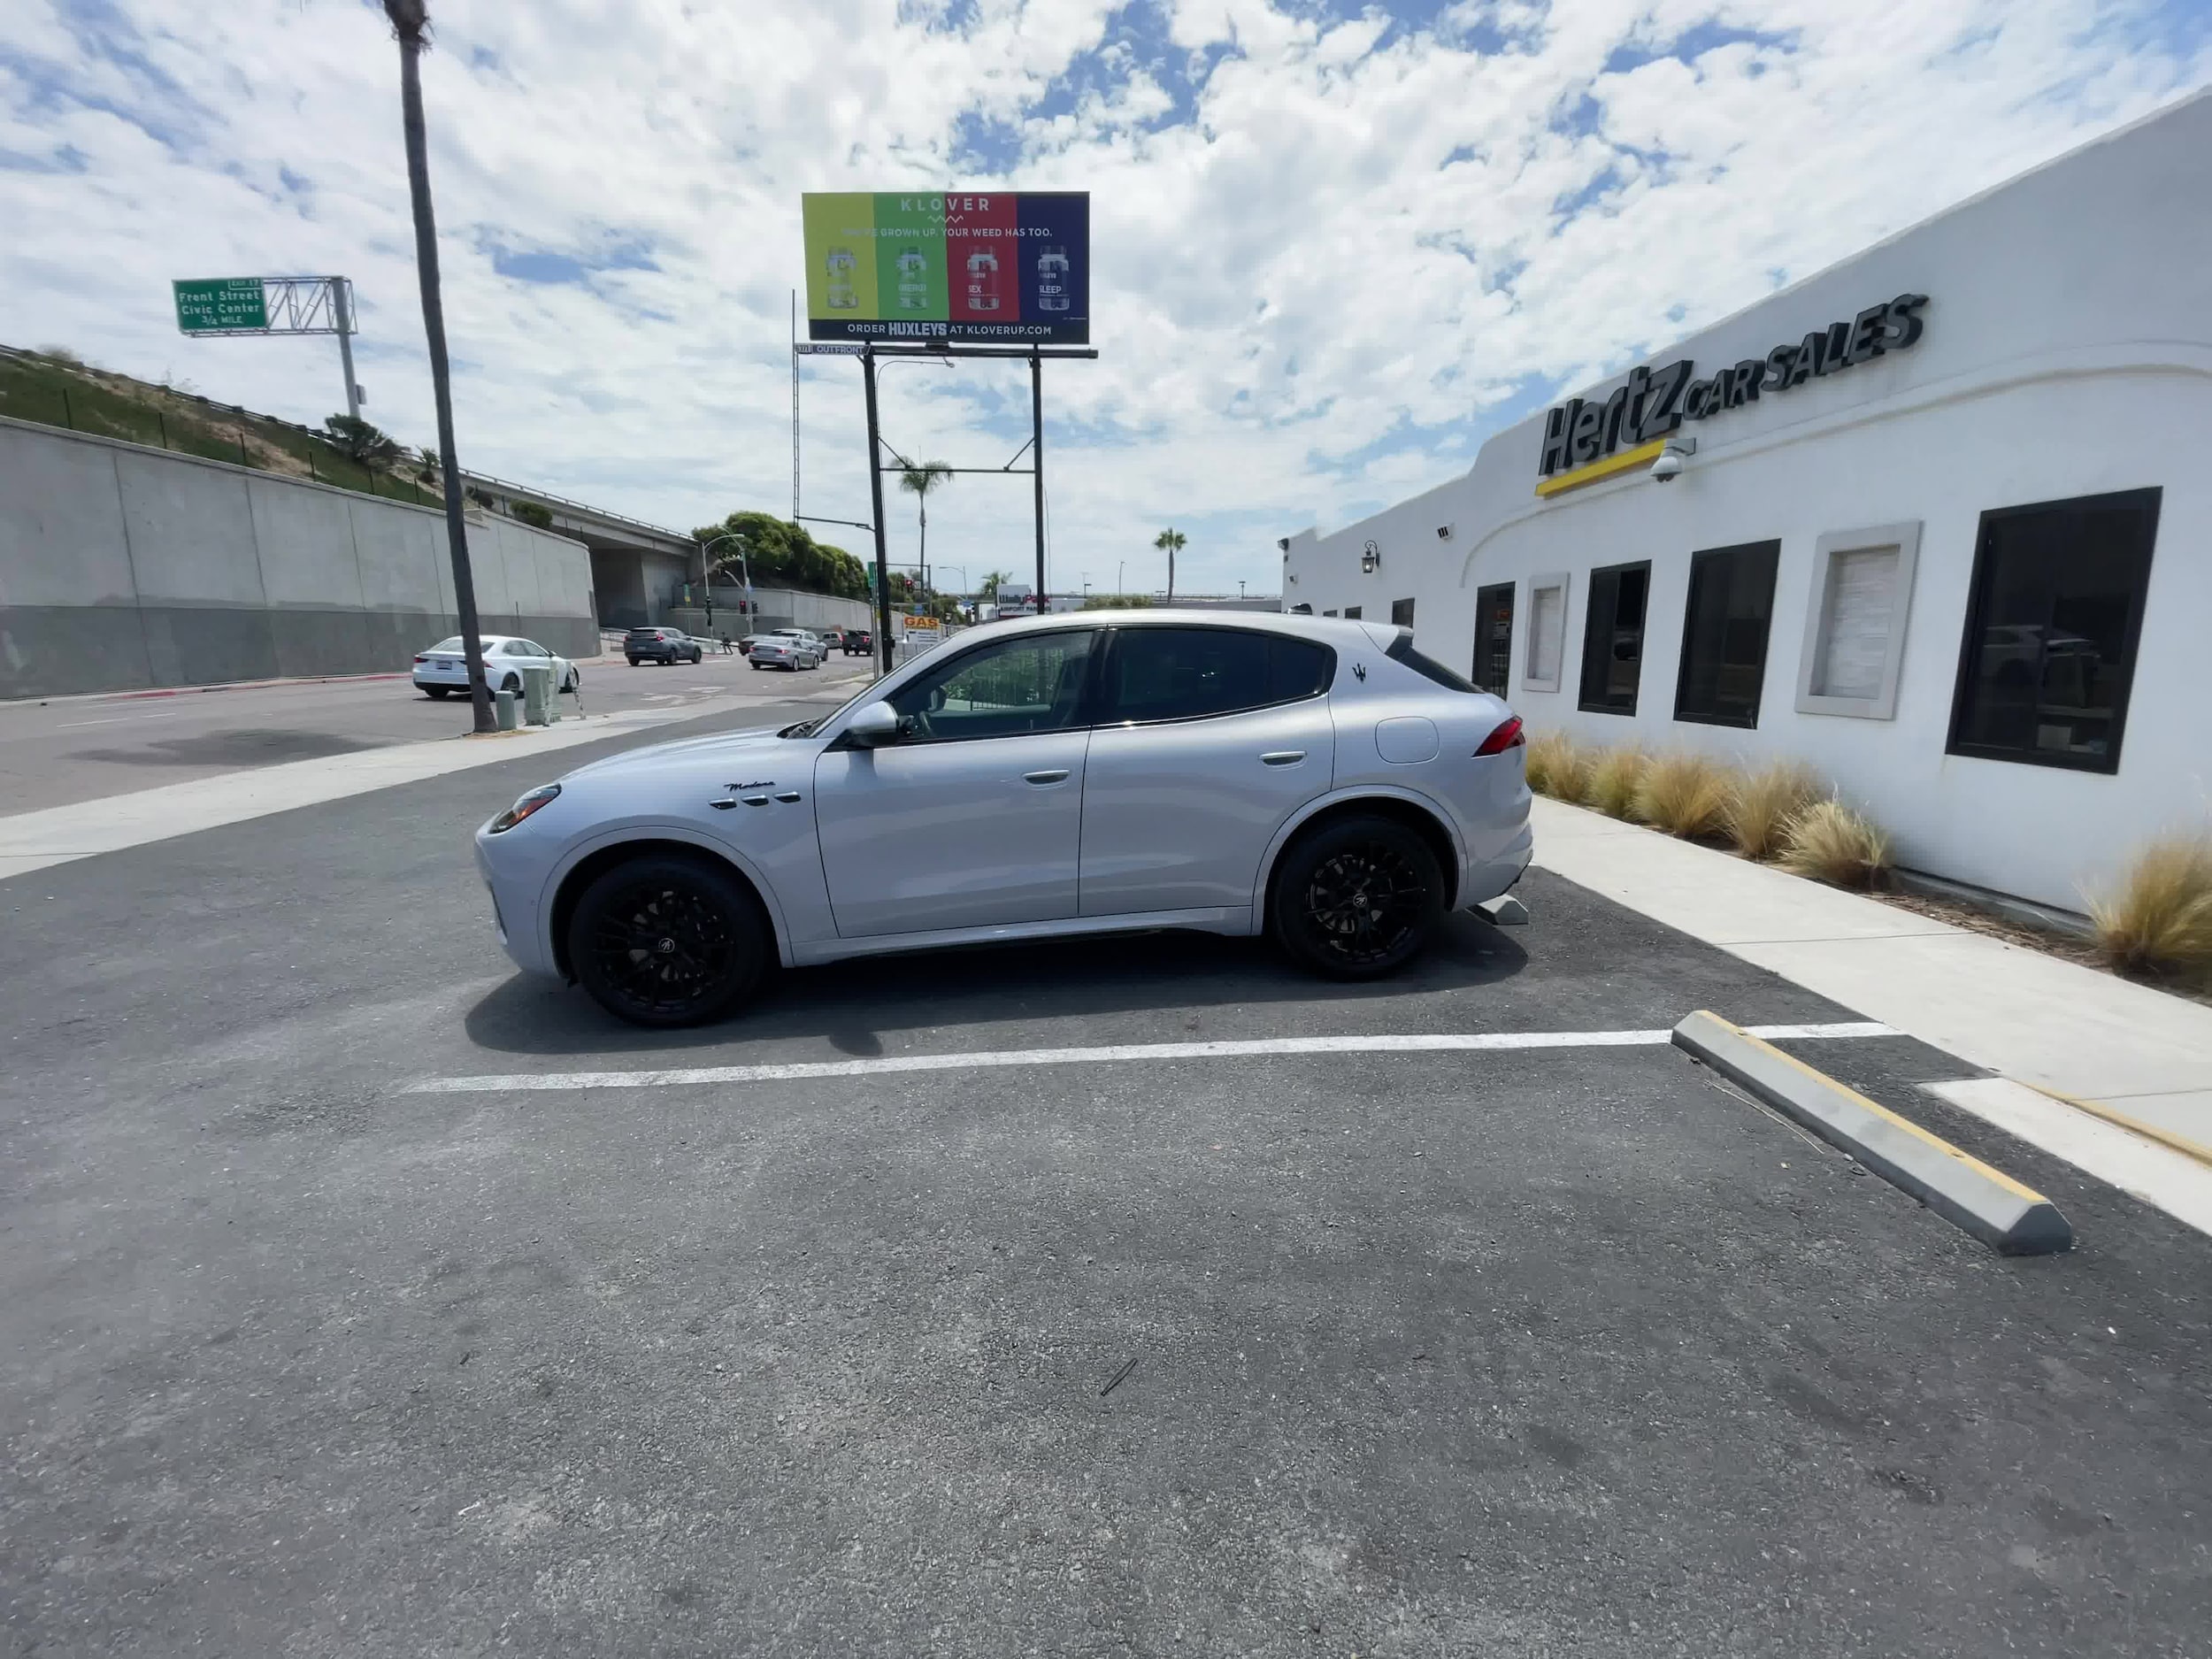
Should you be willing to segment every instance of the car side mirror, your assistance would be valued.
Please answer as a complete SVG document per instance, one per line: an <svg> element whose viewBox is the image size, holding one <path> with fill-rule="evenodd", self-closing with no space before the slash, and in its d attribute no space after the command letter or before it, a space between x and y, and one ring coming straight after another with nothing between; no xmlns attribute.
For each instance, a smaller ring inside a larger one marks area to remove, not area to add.
<svg viewBox="0 0 2212 1659"><path fill-rule="evenodd" d="M902 721L888 702L879 701L862 706L849 721L846 732L847 737L858 747L872 748L895 742L901 733Z"/></svg>

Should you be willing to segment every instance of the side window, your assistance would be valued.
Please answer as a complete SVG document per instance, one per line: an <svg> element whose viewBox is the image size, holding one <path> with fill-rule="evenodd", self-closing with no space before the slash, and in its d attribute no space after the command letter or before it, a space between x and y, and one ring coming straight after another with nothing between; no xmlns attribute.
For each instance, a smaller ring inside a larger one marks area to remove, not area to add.
<svg viewBox="0 0 2212 1659"><path fill-rule="evenodd" d="M1779 541L1770 541L1693 553L1675 713L1678 720L1752 727L1758 724Z"/></svg>
<svg viewBox="0 0 2212 1659"><path fill-rule="evenodd" d="M1310 697L1325 689L1333 670L1333 652L1316 642L1227 628L1138 627L1121 630L1115 640L1102 722L1143 723L1208 718Z"/></svg>
<svg viewBox="0 0 2212 1659"><path fill-rule="evenodd" d="M1587 606L1579 703L1581 710L1632 715L1636 710L1640 672L1649 565L1648 561L1593 570Z"/></svg>
<svg viewBox="0 0 2212 1659"><path fill-rule="evenodd" d="M501 649L503 654L508 656L526 656L531 654L525 641L511 640L503 644Z"/></svg>
<svg viewBox="0 0 2212 1659"><path fill-rule="evenodd" d="M1094 628L1016 637L961 655L904 687L889 700L906 724L905 739L910 741L958 741L1066 729L1074 724L1080 706L1091 654L1099 635Z"/></svg>
<svg viewBox="0 0 2212 1659"><path fill-rule="evenodd" d="M2161 492L2151 489L1984 513L1978 547L1949 743L1951 753L2108 772L2116 772L2155 534Z"/></svg>

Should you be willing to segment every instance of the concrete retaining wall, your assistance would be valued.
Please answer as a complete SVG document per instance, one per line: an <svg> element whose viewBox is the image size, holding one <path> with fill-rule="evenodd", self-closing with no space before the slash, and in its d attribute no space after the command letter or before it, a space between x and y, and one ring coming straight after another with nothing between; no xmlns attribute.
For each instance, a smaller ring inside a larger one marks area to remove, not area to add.
<svg viewBox="0 0 2212 1659"><path fill-rule="evenodd" d="M442 512L236 466L0 418L0 699L281 677L405 671L414 652L457 629ZM472 514L468 538L483 631L526 635L566 656L590 657L598 651L589 557L582 544L504 518Z"/></svg>

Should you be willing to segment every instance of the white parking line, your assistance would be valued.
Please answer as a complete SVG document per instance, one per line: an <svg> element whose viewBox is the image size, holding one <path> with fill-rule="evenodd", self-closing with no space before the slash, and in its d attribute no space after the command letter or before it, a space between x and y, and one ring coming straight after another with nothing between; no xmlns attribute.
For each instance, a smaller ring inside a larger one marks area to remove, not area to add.
<svg viewBox="0 0 2212 1659"><path fill-rule="evenodd" d="M1648 1030L1359 1035L1201 1041L887 1056L833 1061L654 1070L510 1074L428 1079L410 1086L409 1094L656 1087L854 1077L883 1074L1141 1061L1209 1059L1279 1055L1517 1050L1670 1045L1671 1029ZM1892 1027L1871 1021L1747 1027L1752 1034L1772 1041L1883 1037L1901 1034Z"/></svg>

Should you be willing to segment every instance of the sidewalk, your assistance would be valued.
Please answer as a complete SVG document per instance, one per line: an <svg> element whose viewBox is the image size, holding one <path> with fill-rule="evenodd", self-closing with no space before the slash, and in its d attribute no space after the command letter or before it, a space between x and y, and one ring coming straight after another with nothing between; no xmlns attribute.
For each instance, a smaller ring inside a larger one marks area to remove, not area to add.
<svg viewBox="0 0 2212 1659"><path fill-rule="evenodd" d="M2212 1009L2032 950L1540 796L1532 804L1536 864L1606 897L2030 1089L2094 1102L2143 1125L2212 1147ZM1978 1084L1956 1102L2131 1191L2139 1187L2091 1162L2102 1152L2147 1153L2154 1166L2177 1156L2082 1110Z"/></svg>

